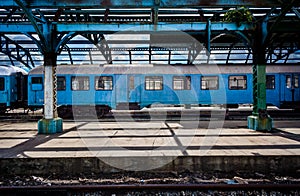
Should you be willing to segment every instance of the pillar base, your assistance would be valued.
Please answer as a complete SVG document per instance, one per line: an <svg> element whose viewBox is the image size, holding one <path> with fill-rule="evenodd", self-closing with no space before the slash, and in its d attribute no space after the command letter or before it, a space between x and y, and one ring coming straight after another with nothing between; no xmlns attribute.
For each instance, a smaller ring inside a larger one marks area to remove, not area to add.
<svg viewBox="0 0 300 196"><path fill-rule="evenodd" d="M250 116L248 116L248 128L251 129L258 131L270 131L272 130L273 122L272 118L269 117L269 116L262 118L258 116L252 115Z"/></svg>
<svg viewBox="0 0 300 196"><path fill-rule="evenodd" d="M55 118L51 119L42 119L38 121L38 133L41 134L50 134L61 133L63 130L63 120L60 118Z"/></svg>

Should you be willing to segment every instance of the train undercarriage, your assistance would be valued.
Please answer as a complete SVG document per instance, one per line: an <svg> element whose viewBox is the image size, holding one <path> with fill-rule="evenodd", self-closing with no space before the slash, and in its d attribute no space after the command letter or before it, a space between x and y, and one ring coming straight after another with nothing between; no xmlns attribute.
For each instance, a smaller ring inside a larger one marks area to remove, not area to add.
<svg viewBox="0 0 300 196"><path fill-rule="evenodd" d="M59 106L57 110L59 116L63 118L72 118L77 116L78 117L85 117L96 116L99 118L103 117L105 114L109 113L111 109L109 106L103 105L62 105L63 106Z"/></svg>

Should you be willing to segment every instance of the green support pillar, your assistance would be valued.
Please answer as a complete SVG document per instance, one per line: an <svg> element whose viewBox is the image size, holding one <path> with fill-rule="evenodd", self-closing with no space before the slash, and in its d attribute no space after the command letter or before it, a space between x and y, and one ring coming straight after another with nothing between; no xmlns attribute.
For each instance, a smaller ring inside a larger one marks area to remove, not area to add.
<svg viewBox="0 0 300 196"><path fill-rule="evenodd" d="M266 68L265 61L266 63L265 54L265 46L266 38L268 33L267 26L267 17L261 24L257 24L256 31L253 48L253 64L254 62L253 69L253 111L251 116L248 116L248 128L259 131L272 131L272 118L267 114L266 97Z"/></svg>
<svg viewBox="0 0 300 196"><path fill-rule="evenodd" d="M250 129L262 131L271 131L272 127L272 118L267 114L266 99L266 66L264 65L254 65L253 68L253 111L252 115L248 117L248 128Z"/></svg>

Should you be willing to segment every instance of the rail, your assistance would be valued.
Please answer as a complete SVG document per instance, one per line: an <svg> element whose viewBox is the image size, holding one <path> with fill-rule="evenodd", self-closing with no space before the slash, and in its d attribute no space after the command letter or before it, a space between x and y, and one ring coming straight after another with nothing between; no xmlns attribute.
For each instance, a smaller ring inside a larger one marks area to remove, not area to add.
<svg viewBox="0 0 300 196"><path fill-rule="evenodd" d="M156 193L174 193L178 192L182 194L182 191L193 193L201 193L218 191L220 193L232 192L232 191L241 193L241 191L247 192L247 194L251 194L251 192L260 193L287 193L291 194L296 195L300 193L300 184L115 184L111 185L74 185L36 186L0 186L0 193L5 194L9 194L13 193L18 194L31 194L38 193L49 194L47 193L62 195L66 194L70 195L80 193L96 193L116 195L124 194L128 195L128 193L135 194L139 193L143 194Z"/></svg>

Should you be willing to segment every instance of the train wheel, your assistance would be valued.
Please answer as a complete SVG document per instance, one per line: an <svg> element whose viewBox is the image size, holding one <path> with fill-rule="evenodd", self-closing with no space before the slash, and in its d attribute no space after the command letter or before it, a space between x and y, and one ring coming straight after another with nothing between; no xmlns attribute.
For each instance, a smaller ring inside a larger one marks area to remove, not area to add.
<svg viewBox="0 0 300 196"><path fill-rule="evenodd" d="M70 106L62 106L58 108L58 116L62 118L69 119L73 118L73 114L72 109Z"/></svg>
<svg viewBox="0 0 300 196"><path fill-rule="evenodd" d="M0 114L5 114L6 113L6 109L2 109L1 107L0 112Z"/></svg>
<svg viewBox="0 0 300 196"><path fill-rule="evenodd" d="M99 109L101 110L97 110L97 116L98 118L102 118L105 114L105 109Z"/></svg>
<svg viewBox="0 0 300 196"><path fill-rule="evenodd" d="M108 112L109 114L110 108L106 106L96 106L96 109L97 117L100 118L104 117Z"/></svg>

